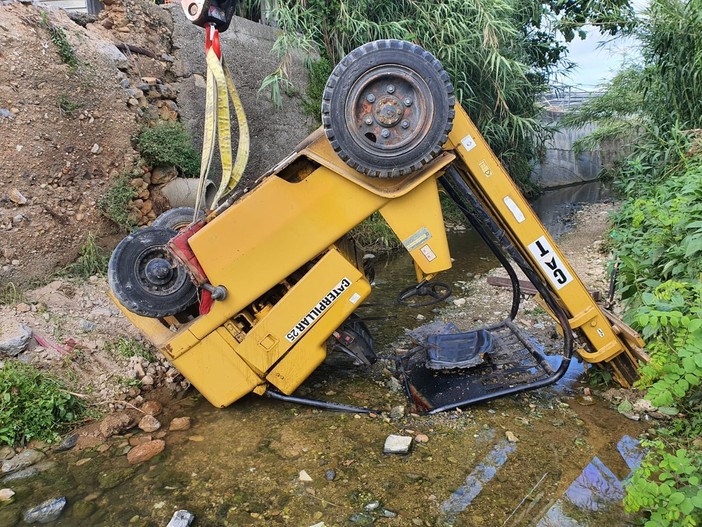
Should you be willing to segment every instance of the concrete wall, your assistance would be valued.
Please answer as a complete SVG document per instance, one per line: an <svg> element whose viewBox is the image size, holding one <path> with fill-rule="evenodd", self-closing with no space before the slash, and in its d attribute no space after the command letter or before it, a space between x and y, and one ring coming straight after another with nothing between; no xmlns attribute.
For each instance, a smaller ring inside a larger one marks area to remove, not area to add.
<svg viewBox="0 0 702 527"><path fill-rule="evenodd" d="M597 151L584 153L576 157L573 151L573 143L596 129L595 125L588 125L579 129L566 128L559 130L547 144L546 156L542 163L536 165L532 174L532 179L543 188L549 188L569 185L596 180L603 166L602 162L603 152ZM557 125L563 113L556 111L548 111L544 119L550 124Z"/></svg>
<svg viewBox="0 0 702 527"><path fill-rule="evenodd" d="M246 182L255 179L288 155L298 143L316 127L314 120L303 113L301 103L308 81L303 57L295 57L288 68L297 93L291 96L283 94L283 108L279 110L273 105L267 92L258 93L262 80L277 68L279 60L271 51L277 33L276 29L236 17L229 29L221 35L223 53L242 101L248 120L251 139L251 151L245 177ZM198 152L201 147L205 105L205 84L206 66L204 52L204 30L187 21L178 3L169 7L174 19L173 41L175 62L174 71L177 76L178 100L182 120L196 139ZM232 134L234 152L238 141L238 128L234 126ZM220 172L218 159L212 166L217 180Z"/></svg>

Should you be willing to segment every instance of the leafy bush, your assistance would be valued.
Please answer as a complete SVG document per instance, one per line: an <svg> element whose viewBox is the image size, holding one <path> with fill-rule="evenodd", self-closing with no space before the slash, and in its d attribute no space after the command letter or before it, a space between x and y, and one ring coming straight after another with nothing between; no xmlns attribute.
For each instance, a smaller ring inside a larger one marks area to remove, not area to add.
<svg viewBox="0 0 702 527"><path fill-rule="evenodd" d="M98 205L99 209L111 220L126 231L132 231L136 226L136 222L132 214L130 206L131 201L136 197L136 190L131 184L131 174L125 173L111 183L111 185L99 200Z"/></svg>
<svg viewBox="0 0 702 527"><path fill-rule="evenodd" d="M61 431L79 419L86 412L82 401L69 393L58 379L31 366L15 360L7 360L0 371L0 442L11 445L19 443L23 444L33 439L37 439L51 442L57 440Z"/></svg>
<svg viewBox="0 0 702 527"><path fill-rule="evenodd" d="M649 450L640 467L631 478L624 501L626 509L631 512L647 511L650 515L645 527L693 527L702 524L702 452L681 448L669 453L661 441L643 441L643 446Z"/></svg>
<svg viewBox="0 0 702 527"><path fill-rule="evenodd" d="M200 167L200 157L195 151L188 132L182 123L161 121L153 127L144 127L136 139L136 145L143 159L151 166L172 165L178 168L185 177L195 177L199 175Z"/></svg>

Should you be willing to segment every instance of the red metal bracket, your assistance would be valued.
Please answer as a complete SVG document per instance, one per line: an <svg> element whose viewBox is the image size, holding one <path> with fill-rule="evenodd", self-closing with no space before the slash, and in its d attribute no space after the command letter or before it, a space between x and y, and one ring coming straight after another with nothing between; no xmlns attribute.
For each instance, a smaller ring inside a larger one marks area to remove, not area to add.
<svg viewBox="0 0 702 527"><path fill-rule="evenodd" d="M210 23L205 26L205 34L206 38L205 45L205 52L207 53L211 47L213 48L216 55L221 61L221 53L220 36L219 31L213 23Z"/></svg>

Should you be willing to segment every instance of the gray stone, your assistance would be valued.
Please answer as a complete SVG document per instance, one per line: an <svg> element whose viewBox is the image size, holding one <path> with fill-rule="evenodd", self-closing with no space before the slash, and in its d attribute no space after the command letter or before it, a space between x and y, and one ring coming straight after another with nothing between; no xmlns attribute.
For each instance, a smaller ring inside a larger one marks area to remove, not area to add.
<svg viewBox="0 0 702 527"><path fill-rule="evenodd" d="M27 449L20 453L10 459L4 461L0 470L3 474L9 474L28 467L35 464L44 458L44 454L38 451L30 449Z"/></svg>
<svg viewBox="0 0 702 527"><path fill-rule="evenodd" d="M62 442L56 447L54 449L55 452L61 452L69 450L73 448L76 444L80 434L74 433L64 438Z"/></svg>
<svg viewBox="0 0 702 527"><path fill-rule="evenodd" d="M152 415L147 414L139 421L138 427L142 430L147 433L155 432L161 427L161 423Z"/></svg>
<svg viewBox="0 0 702 527"><path fill-rule="evenodd" d="M31 509L24 512L23 517L24 521L29 524L38 523L44 524L54 521L58 519L66 505L67 501L65 497L54 499L50 499Z"/></svg>
<svg viewBox="0 0 702 527"><path fill-rule="evenodd" d="M93 322L84 319L80 319L79 324L80 330L86 333L94 331L97 327L97 324Z"/></svg>
<svg viewBox="0 0 702 527"><path fill-rule="evenodd" d="M334 481L336 478L336 471L333 469L329 469L325 471L325 478L329 481Z"/></svg>
<svg viewBox="0 0 702 527"><path fill-rule="evenodd" d="M12 321L5 321L0 328L0 353L14 357L26 350L32 335L32 330L26 325Z"/></svg>
<svg viewBox="0 0 702 527"><path fill-rule="evenodd" d="M43 461L36 464L5 476L2 481L6 484L15 481L32 478L42 472L48 471L55 467L55 462L49 461Z"/></svg>
<svg viewBox="0 0 702 527"><path fill-rule="evenodd" d="M186 510L177 510L173 515L173 516L167 525L167 527L189 527L195 518L194 514Z"/></svg>
<svg viewBox="0 0 702 527"><path fill-rule="evenodd" d="M360 513L358 514L353 514L348 520L352 523L361 526L371 526L374 524L375 520L373 516L369 514L365 513Z"/></svg>
<svg viewBox="0 0 702 527"><path fill-rule="evenodd" d="M380 506L380 502L376 500L369 503L364 506L365 511L370 512L377 510Z"/></svg>
<svg viewBox="0 0 702 527"><path fill-rule="evenodd" d="M394 419L399 419L405 416L405 406L400 405L392 408L390 413L390 417Z"/></svg>
<svg viewBox="0 0 702 527"><path fill-rule="evenodd" d="M389 454L407 454L411 447L413 437L409 436L389 435L386 439L384 447L384 453Z"/></svg>
<svg viewBox="0 0 702 527"><path fill-rule="evenodd" d="M127 58L114 44L101 41L96 41L97 51L113 62L118 69L124 69L128 67L129 63Z"/></svg>

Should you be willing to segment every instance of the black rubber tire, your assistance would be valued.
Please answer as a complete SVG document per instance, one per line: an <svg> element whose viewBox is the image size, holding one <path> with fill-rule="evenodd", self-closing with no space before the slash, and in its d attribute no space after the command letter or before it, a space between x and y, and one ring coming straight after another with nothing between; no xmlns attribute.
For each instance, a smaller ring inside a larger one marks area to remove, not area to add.
<svg viewBox="0 0 702 527"><path fill-rule="evenodd" d="M447 139L453 123L455 98L452 83L439 61L430 53L419 46L409 42L397 40L378 40L364 45L352 51L335 67L326 84L322 102L322 122L326 135L337 154L351 167L368 176L386 178L398 177L414 172L437 156ZM409 104L402 104L401 92L417 95L409 99ZM394 81L404 89L395 94ZM377 138L380 132L388 134L386 139ZM383 84L387 84L387 94L381 93ZM380 112L390 109L391 118ZM380 117L394 121L380 123ZM381 98L387 102L381 109ZM372 92L373 102L369 99Z"/></svg>
<svg viewBox="0 0 702 527"><path fill-rule="evenodd" d="M152 223L151 227L159 227L179 231L188 226L192 223L195 209L191 207L177 207L166 211L157 217ZM197 218L199 220L205 217L203 211L199 211Z"/></svg>
<svg viewBox="0 0 702 527"><path fill-rule="evenodd" d="M108 266L108 284L114 295L124 307L135 314L155 318L178 314L193 304L197 299L197 290L186 270L176 263L166 248L167 242L177 234L175 230L159 227L147 227L129 235L120 242L112 253ZM157 259L166 261L170 266L169 276L160 283L150 282L145 273L147 264Z"/></svg>

